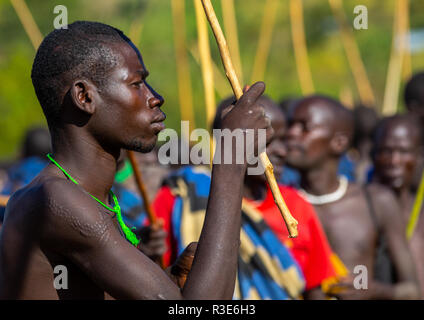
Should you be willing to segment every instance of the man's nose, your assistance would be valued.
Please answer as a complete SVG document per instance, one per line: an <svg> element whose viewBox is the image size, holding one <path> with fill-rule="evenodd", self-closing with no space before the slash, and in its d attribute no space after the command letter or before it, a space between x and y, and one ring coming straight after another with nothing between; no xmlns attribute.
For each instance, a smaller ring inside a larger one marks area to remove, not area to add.
<svg viewBox="0 0 424 320"><path fill-rule="evenodd" d="M290 125L287 132L287 138L294 138L300 136L301 132L302 132L301 127L299 124L293 123L295 124Z"/></svg>
<svg viewBox="0 0 424 320"><path fill-rule="evenodd" d="M393 152L392 153L390 159L390 164L393 165L400 165L402 161L402 157L400 153L401 152L395 151Z"/></svg>
<svg viewBox="0 0 424 320"><path fill-rule="evenodd" d="M154 90L151 86L147 84L147 86L149 91L149 95L150 97L148 99L149 107L153 108L156 107L160 107L162 106L164 102L164 98Z"/></svg>

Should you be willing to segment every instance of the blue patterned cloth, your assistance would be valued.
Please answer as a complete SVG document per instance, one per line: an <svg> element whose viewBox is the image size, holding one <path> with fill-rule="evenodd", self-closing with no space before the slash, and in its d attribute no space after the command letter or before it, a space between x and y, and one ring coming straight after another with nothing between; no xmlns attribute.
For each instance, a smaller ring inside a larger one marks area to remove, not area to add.
<svg viewBox="0 0 424 320"><path fill-rule="evenodd" d="M242 224L240 236L241 243L239 253L237 279L234 295L234 299L271 299L275 300L294 299L299 297L305 288L305 281L301 270L289 251L279 240L264 221L260 212L247 203L243 202L242 211ZM207 204L211 180L209 170L202 167L195 167L187 166L174 173L163 183L170 187L172 194L176 196L173 209L171 223L179 255L191 241L198 241L203 225Z"/></svg>

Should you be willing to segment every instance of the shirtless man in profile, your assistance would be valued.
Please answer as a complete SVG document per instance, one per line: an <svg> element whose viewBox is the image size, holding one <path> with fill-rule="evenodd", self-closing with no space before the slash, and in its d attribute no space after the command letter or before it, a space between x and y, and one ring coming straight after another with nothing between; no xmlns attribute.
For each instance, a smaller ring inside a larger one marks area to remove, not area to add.
<svg viewBox="0 0 424 320"><path fill-rule="evenodd" d="M102 299L110 297L121 299L231 299L234 291L241 222L241 203L246 163L213 165L211 190L204 225L190 272L181 290L164 271L136 248L132 232L118 221L117 200L110 192L114 179L121 149L148 152L155 146L157 135L164 127L165 114L160 109L164 101L146 82L148 72L136 47L121 31L104 24L84 21L70 24L67 29L54 30L43 41L34 60L32 78L36 93L48 123L53 145L52 162L26 187L16 192L9 201L0 235L0 299ZM272 137L272 129L263 109L256 101L264 93L264 83L255 83L223 118L223 129L267 129L267 140ZM68 289L54 289L54 270L60 264L68 269ZM235 146L232 150L235 160Z"/></svg>

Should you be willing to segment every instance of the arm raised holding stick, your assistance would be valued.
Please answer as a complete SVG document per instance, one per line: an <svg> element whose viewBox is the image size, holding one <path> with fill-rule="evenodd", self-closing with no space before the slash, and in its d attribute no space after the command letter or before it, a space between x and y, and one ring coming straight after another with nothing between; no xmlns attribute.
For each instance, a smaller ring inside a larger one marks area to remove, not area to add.
<svg viewBox="0 0 424 320"><path fill-rule="evenodd" d="M220 53L226 74L229 80L236 98L239 99L243 94L242 88L239 82L231 60L228 47L226 41L210 0L201 0L208 20L210 24L219 47ZM262 152L259 156L261 163L265 169L266 178L270 187L275 201L283 217L291 238L297 237L298 233L297 227L298 223L292 216L283 199L273 172L273 167L266 153L267 152Z"/></svg>

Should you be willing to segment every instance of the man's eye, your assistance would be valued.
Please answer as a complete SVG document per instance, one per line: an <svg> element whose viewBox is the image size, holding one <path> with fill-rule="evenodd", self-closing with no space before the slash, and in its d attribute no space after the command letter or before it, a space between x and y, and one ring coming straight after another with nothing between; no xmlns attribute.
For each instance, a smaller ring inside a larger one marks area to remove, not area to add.
<svg viewBox="0 0 424 320"><path fill-rule="evenodd" d="M133 83L132 84L132 85L138 88L140 87L143 82L144 81L138 81Z"/></svg>

